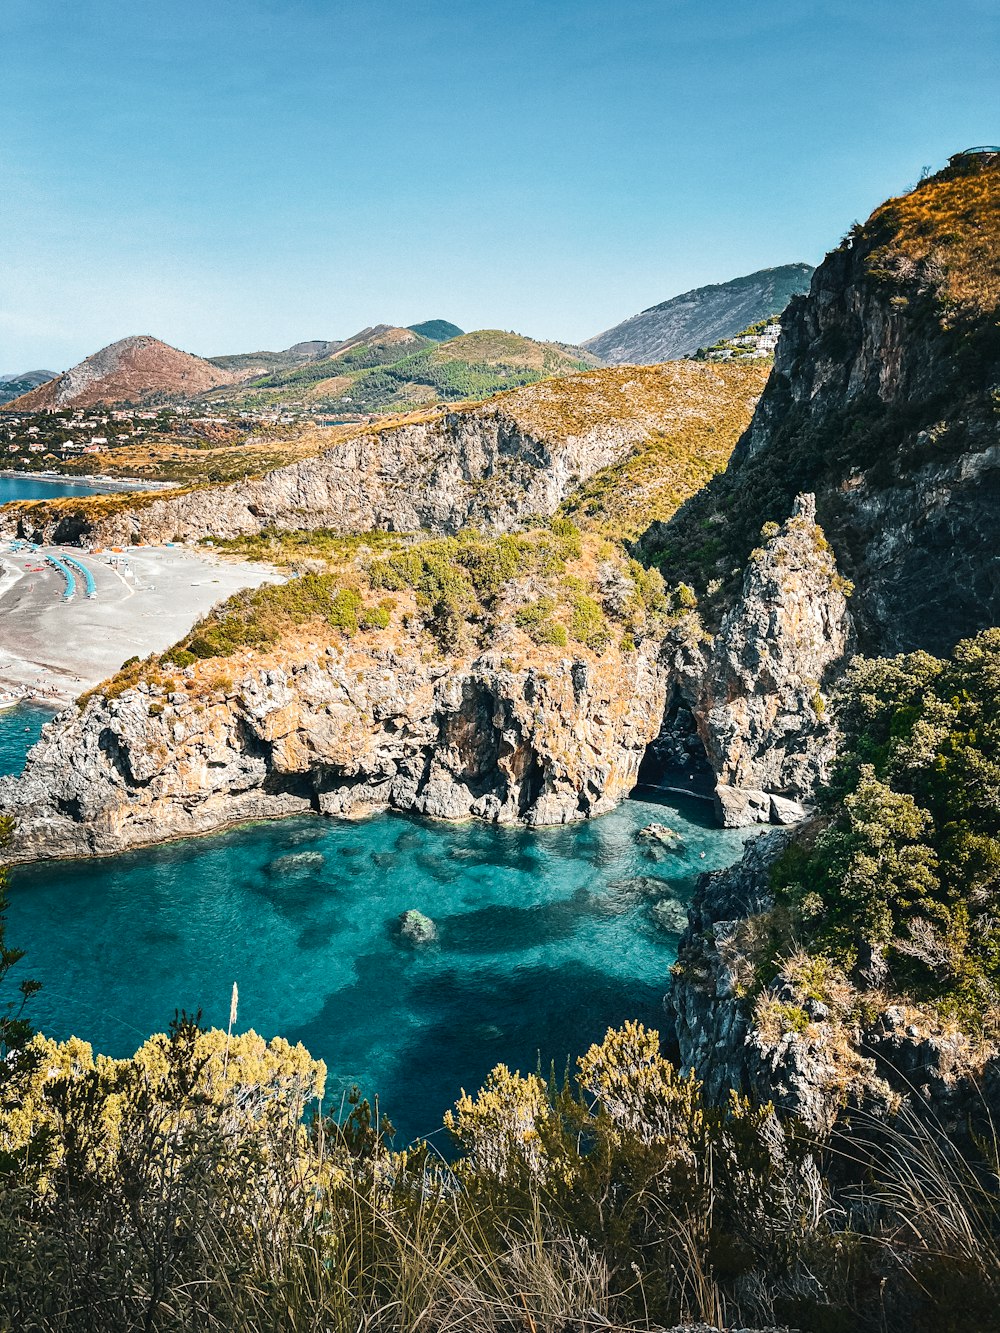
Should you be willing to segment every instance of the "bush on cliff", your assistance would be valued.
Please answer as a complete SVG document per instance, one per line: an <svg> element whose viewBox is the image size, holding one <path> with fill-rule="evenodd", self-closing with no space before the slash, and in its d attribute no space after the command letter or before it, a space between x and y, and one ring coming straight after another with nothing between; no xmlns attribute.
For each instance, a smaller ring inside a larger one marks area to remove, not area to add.
<svg viewBox="0 0 1000 1333"><path fill-rule="evenodd" d="M977 1026L1000 1001L1000 928L995 917L1000 885L1000 628L959 643L950 661L920 653L856 663L844 688L842 753L821 807L827 824L810 851L794 845L778 865L776 883L779 902L791 907L810 946L851 969L861 964L876 980L885 965L897 987Z"/></svg>

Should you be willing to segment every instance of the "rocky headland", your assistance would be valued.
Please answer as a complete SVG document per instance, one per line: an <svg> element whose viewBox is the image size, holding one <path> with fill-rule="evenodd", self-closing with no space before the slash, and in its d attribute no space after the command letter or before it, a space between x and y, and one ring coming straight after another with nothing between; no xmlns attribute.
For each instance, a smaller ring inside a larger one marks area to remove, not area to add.
<svg viewBox="0 0 1000 1333"><path fill-rule="evenodd" d="M0 532L42 542L115 544L231 538L270 529L328 529L342 534L373 531L453 533L471 525L489 531L510 531L536 516L550 515L585 482L623 460L654 434L688 428L712 437L706 456L672 457L679 473L677 503L694 493L726 461L753 408L762 383L743 369L675 362L664 366L613 368L553 379L454 410L436 410L348 434L314 456L232 484L191 488L170 496L152 494L129 497L128 502L26 502L0 510Z"/></svg>
<svg viewBox="0 0 1000 1333"><path fill-rule="evenodd" d="M742 864L701 884L669 999L679 1056L718 1093L733 1085L770 1098L821 1130L847 1107L891 1109L912 1085L942 1107L979 1059L965 1035L886 993L860 1011L822 999L787 958L762 985L753 924L771 913L771 865L788 843L810 839L809 805L837 758L837 685L856 652L950 651L958 639L1000 622L996 513L1000 457L994 389L998 292L996 166L951 168L878 210L817 269L809 295L792 302L766 391L726 470L646 529L632 560L609 535L588 535L574 555L526 568L529 547L436 545L428 534L518 533L564 506L603 473L612 480L668 417L649 385L679 382L675 367L592 372L342 441L331 451L245 484L75 510L20 506L5 521L38 538L114 541L241 537L296 529L299 548L325 570L330 534L424 532L394 549L392 583L375 556L354 555L342 588L270 643L228 642L254 620L255 606L226 606L172 658L138 665L49 726L22 779L0 786L3 808L18 818L16 858L95 854L297 810L352 814L389 806L437 817L554 824L599 814L630 791L652 746L706 765L722 823L800 825L752 844ZM404 590L377 632L335 633L349 592L370 619L373 588ZM504 568L478 603L463 590L488 567ZM694 365L678 374L691 391L719 369Z"/></svg>
<svg viewBox="0 0 1000 1333"><path fill-rule="evenodd" d="M870 656L918 651L892 670L935 673L960 641L1000 622L1000 551L994 526L1000 500L1000 429L995 404L1000 266L1000 171L995 158L954 164L856 227L815 273L809 296L794 300L785 315L773 375L727 470L667 523L653 525L640 543L643 554L707 592L703 607L719 641L732 631L732 586L748 549L800 504L795 492L808 485L841 578L851 579L850 613L857 644ZM988 722L963 731L958 722L919 718L926 692L918 686L910 706L893 708L883 751L863 723L855 740L863 758L883 764L881 788L868 768L859 771L881 813L861 815L857 790L840 806L830 797L820 819L752 841L739 865L701 880L666 1003L679 1063L694 1069L716 1099L734 1088L771 1101L820 1134L849 1118L882 1122L915 1107L961 1139L1000 1109L1000 1078L988 966L962 1000L957 976L976 967L961 951L991 925L962 926L993 894L988 875L968 900L903 911L898 934L873 947L860 929L852 946L832 946L813 849L833 821L827 847L856 848L852 884L871 874L875 914L892 900L890 857L914 855L888 810L894 800L943 840L958 824L947 803L961 787L944 784L933 816L896 794L893 764L959 776L948 746L977 745L970 810L992 811L997 796ZM775 891L777 865L790 854L806 867L798 892L808 911L798 916ZM956 848L944 840L925 863L967 887L973 870L946 868ZM995 644L988 634L964 647L962 661L989 661ZM979 679L987 717L996 693L986 665ZM901 880L918 900L916 861ZM937 910L941 936L920 913ZM847 638L834 679L853 653ZM697 551L699 532L720 535Z"/></svg>

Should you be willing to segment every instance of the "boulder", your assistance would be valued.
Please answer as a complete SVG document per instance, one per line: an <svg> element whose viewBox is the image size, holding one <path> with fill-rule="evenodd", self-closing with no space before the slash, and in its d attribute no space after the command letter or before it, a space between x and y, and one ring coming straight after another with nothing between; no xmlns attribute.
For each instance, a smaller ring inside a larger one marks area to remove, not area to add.
<svg viewBox="0 0 1000 1333"><path fill-rule="evenodd" d="M415 909L409 909L401 914L398 924L400 937L412 944L421 945L433 942L437 937L437 928L432 919Z"/></svg>

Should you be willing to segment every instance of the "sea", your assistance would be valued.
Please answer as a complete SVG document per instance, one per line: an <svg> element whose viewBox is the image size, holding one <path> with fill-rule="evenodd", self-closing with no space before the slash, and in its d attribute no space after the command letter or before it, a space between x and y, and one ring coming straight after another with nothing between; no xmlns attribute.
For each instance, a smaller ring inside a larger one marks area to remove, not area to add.
<svg viewBox="0 0 1000 1333"><path fill-rule="evenodd" d="M63 477L51 478L27 474L0 473L0 505L22 500L50 499L73 496L82 496L114 492L129 488L120 484L95 482L92 478L71 479Z"/></svg>
<svg viewBox="0 0 1000 1333"><path fill-rule="evenodd" d="M301 1043L328 1067L325 1109L340 1112L354 1088L379 1103L403 1143L426 1136L448 1151L441 1118L463 1090L477 1090L497 1063L526 1072L564 1068L610 1027L633 1017L657 1029L681 928L699 875L737 860L747 831L718 829L705 801L643 791L598 819L542 830L426 820L388 813L357 821L309 816L259 823L110 857L12 867L6 942L26 952L15 972L43 983L27 1012L35 1028L59 1039L75 1034L110 1056L127 1056L180 1012L200 1013L205 1024L226 1026L234 982L239 992L237 1028ZM32 703L0 712L0 771L17 773L50 712ZM434 922L434 939L417 945L400 933L400 916L414 909ZM650 822L666 824L680 836L672 850L639 835Z"/></svg>

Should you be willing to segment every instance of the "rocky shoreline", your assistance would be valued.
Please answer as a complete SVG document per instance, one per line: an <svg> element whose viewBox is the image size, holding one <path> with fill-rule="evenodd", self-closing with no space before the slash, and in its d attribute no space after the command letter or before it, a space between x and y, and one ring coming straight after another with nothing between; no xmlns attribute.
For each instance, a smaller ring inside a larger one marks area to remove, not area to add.
<svg viewBox="0 0 1000 1333"><path fill-rule="evenodd" d="M677 698L689 708L716 780L715 803L724 826L795 822L833 755L831 726L808 702L850 651L852 626L835 565L815 523L811 498L806 497L748 567L742 595L714 641L706 642L693 618L681 618L662 643L651 637L637 647L568 656L549 649L518 669L496 649L461 658L430 655L419 633L392 650L365 635L349 643L312 640L293 650L185 667L174 680L141 681L110 699L100 692L47 727L21 778L0 780L0 808L18 821L13 856L19 860L107 853L254 819L308 811L346 815L393 807L441 818L538 825L564 823L603 813L633 790L649 746L669 731Z"/></svg>

